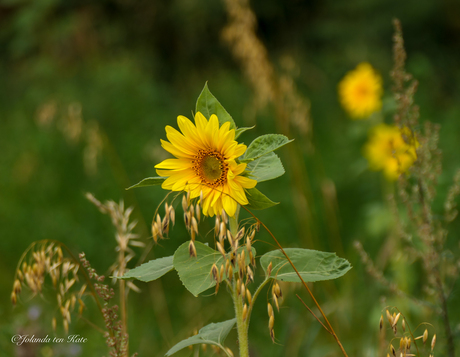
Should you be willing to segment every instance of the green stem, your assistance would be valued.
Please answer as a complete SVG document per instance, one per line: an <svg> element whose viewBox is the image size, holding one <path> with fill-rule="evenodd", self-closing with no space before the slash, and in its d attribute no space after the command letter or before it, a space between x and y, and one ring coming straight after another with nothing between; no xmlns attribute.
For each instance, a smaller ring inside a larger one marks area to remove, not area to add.
<svg viewBox="0 0 460 357"><path fill-rule="evenodd" d="M249 357L248 338L248 322L247 324L248 319L246 319L246 323L243 319L243 303L241 297L237 293L236 283L236 279L233 279L233 286L234 286L232 294L237 322L238 342L239 345L240 357Z"/></svg>
<svg viewBox="0 0 460 357"><path fill-rule="evenodd" d="M233 278L232 287L233 285L232 297L235 309L235 313L237 321L238 343L239 345L240 357L249 357L248 336L248 330L249 320L246 316L246 320L243 319L243 302L241 296L238 295L237 279ZM240 206L238 205L236 212L234 216L229 218L230 232L235 237L238 231L238 218L239 210Z"/></svg>

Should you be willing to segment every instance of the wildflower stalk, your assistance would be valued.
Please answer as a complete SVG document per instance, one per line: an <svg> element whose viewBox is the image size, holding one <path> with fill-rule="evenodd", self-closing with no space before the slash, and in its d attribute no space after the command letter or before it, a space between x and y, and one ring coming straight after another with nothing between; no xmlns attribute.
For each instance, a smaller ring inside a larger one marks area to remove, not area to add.
<svg viewBox="0 0 460 357"><path fill-rule="evenodd" d="M320 312L328 328L327 331L335 338L336 342L341 350L342 354L346 357L348 356L345 350L333 328L322 309L308 286L289 257L284 250L276 238L273 234L264 223L257 218L251 211L244 207L243 208L269 233L269 234L275 242L280 250L286 258L296 273L312 299Z"/></svg>
<svg viewBox="0 0 460 357"><path fill-rule="evenodd" d="M237 328L239 349L239 353L240 357L249 357L248 334L249 317L244 321L243 314L243 302L241 298L238 293L237 279L232 279L232 298L234 304ZM233 236L236 237L238 230L238 215L240 206L238 205L235 215L229 218L230 231Z"/></svg>

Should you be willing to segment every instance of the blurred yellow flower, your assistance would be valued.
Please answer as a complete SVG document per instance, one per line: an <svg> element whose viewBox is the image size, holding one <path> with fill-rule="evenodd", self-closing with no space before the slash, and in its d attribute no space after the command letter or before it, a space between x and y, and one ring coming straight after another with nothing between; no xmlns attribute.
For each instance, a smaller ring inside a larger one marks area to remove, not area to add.
<svg viewBox="0 0 460 357"><path fill-rule="evenodd" d="M342 106L349 114L352 119L364 119L370 116L371 114L380 110L382 106L381 98L382 94L382 78L377 74L369 63L360 63L355 69L347 73L346 75L339 84L338 88L339 98Z"/></svg>
<svg viewBox="0 0 460 357"><path fill-rule="evenodd" d="M400 174L407 172L409 168L417 159L416 149L419 145L417 140L409 128L405 127L401 128L393 125L380 124L373 128L369 139L364 148L364 154L368 161L371 169L376 171L383 170L386 177L390 180L396 180Z"/></svg>
<svg viewBox="0 0 460 357"><path fill-rule="evenodd" d="M165 126L168 141L161 140L162 147L177 158L167 159L155 166L158 175L168 178L162 183L162 188L174 191L185 191L190 192L192 198L200 197L203 214L209 216L220 215L223 209L231 217L236 213L237 203L244 205L249 204L243 188L252 188L256 185L257 181L240 175L246 170L246 163L238 164L235 160L245 152L247 147L235 141L235 130L230 128L230 123L226 122L220 126L217 116L213 114L208 120L198 111L195 116L195 125L185 116L178 116L177 120L181 133L170 126Z"/></svg>

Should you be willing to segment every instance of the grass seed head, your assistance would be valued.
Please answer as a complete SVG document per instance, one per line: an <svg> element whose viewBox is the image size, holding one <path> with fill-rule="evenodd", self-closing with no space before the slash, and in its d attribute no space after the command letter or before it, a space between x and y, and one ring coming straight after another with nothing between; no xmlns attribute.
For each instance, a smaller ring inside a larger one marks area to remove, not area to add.
<svg viewBox="0 0 460 357"><path fill-rule="evenodd" d="M383 315L382 314L379 321L379 325L380 331L381 331L383 327Z"/></svg>
<svg viewBox="0 0 460 357"><path fill-rule="evenodd" d="M249 289L246 288L246 298L248 302L249 305L251 305L252 301L252 296L249 290Z"/></svg>
<svg viewBox="0 0 460 357"><path fill-rule="evenodd" d="M267 268L267 275L268 277L271 276L272 268L272 262L270 262Z"/></svg>
<svg viewBox="0 0 460 357"><path fill-rule="evenodd" d="M246 303L245 303L243 307L243 321L245 321L247 317L248 313L248 307Z"/></svg>
<svg viewBox="0 0 460 357"><path fill-rule="evenodd" d="M436 343L436 334L434 334L431 342L431 351L433 351Z"/></svg>
<svg viewBox="0 0 460 357"><path fill-rule="evenodd" d="M189 244L189 253L190 257L195 257L193 258L197 257L197 254L195 246L193 240L191 240Z"/></svg>
<svg viewBox="0 0 460 357"><path fill-rule="evenodd" d="M425 344L428 338L428 332L426 328L423 334L423 343Z"/></svg>

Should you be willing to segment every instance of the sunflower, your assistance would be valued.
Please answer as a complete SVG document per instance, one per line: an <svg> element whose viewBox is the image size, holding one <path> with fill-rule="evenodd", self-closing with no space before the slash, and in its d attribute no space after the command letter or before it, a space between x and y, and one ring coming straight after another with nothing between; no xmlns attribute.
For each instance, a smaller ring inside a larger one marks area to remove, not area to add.
<svg viewBox="0 0 460 357"><path fill-rule="evenodd" d="M382 78L377 74L369 63L362 63L357 66L355 70L348 72L339 84L338 88L340 103L353 119L364 119L373 113L379 111L382 105L381 99L382 93Z"/></svg>
<svg viewBox="0 0 460 357"><path fill-rule="evenodd" d="M177 158L167 159L155 166L158 175L168 178L162 183L162 188L169 190L190 192L190 198L200 197L200 202L204 215L212 216L221 214L223 209L231 218L235 213L238 205L248 205L245 188L253 188L258 181L242 176L246 168L246 163L237 163L236 159L246 151L246 146L235 141L235 130L230 128L230 122L225 122L220 126L217 116L213 114L208 120L198 111L195 116L195 125L185 116L178 116L177 120L180 132L170 126L166 126L166 134L169 141L161 140L162 147Z"/></svg>
<svg viewBox="0 0 460 357"><path fill-rule="evenodd" d="M390 180L396 180L400 174L407 172L410 166L416 161L417 157L416 150L419 145L419 143L410 129L406 127L400 128L394 125L378 124L373 130L368 142L364 148L364 156L368 159L371 170L383 170L386 177Z"/></svg>

